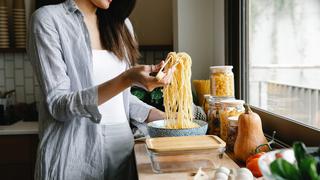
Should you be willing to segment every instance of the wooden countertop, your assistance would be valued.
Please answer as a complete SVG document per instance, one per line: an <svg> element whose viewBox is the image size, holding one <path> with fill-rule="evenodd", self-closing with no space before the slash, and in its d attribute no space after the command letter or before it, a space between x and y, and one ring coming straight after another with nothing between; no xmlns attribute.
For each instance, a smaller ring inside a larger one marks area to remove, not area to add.
<svg viewBox="0 0 320 180"><path fill-rule="evenodd" d="M173 179L192 180L196 172L185 172L165 173L157 174L152 171L150 159L149 159L144 143L137 143L134 148L135 152L137 167L138 172L139 180L151 180L149 179L156 180L161 180L165 179L166 180ZM238 168L239 166L231 159L230 159L228 155L224 154L222 161L223 166L230 168ZM214 175L214 171L211 171L207 172L212 179Z"/></svg>
<svg viewBox="0 0 320 180"><path fill-rule="evenodd" d="M0 127L0 135L14 135L31 134L38 134L38 122L31 122L19 121L11 125L1 126Z"/></svg>

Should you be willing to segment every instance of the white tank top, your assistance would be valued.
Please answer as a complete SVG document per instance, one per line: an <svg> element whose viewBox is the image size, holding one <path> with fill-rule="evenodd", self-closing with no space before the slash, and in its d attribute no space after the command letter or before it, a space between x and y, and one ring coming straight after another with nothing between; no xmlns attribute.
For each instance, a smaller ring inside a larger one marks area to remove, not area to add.
<svg viewBox="0 0 320 180"><path fill-rule="evenodd" d="M126 64L124 61L120 61L114 54L108 51L104 50L93 50L93 77L94 85L98 85L103 83L114 78L126 70ZM122 92L107 101L99 106L98 107L100 114L101 112L102 118L100 124L106 125L110 125L122 123L127 121L124 105L123 98L123 94Z"/></svg>

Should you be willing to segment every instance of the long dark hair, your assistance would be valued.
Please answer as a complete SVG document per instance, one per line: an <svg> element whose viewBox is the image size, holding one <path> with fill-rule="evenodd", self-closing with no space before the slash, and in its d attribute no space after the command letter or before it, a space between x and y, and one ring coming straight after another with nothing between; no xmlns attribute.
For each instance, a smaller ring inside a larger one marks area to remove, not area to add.
<svg viewBox="0 0 320 180"><path fill-rule="evenodd" d="M131 34L125 24L125 20L130 14L134 8L136 0L114 0L110 5L110 7L106 10L101 9L97 9L98 25L101 39L103 47L107 50L112 52L121 60L125 58L127 53L129 61L132 65L136 62L140 55L137 42Z"/></svg>

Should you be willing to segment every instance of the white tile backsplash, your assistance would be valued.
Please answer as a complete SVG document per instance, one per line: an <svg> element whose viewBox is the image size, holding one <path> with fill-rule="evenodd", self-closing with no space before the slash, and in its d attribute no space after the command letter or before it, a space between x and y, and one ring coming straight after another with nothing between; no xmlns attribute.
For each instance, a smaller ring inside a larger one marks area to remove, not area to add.
<svg viewBox="0 0 320 180"><path fill-rule="evenodd" d="M24 73L23 69L18 69L16 70L15 71L15 84L18 85L24 85L24 74L22 73Z"/></svg>
<svg viewBox="0 0 320 180"><path fill-rule="evenodd" d="M35 100L36 101L38 102L39 100L40 94L40 90L39 86L35 86L34 90Z"/></svg>
<svg viewBox="0 0 320 180"><path fill-rule="evenodd" d="M34 96L35 95L26 95L26 103L31 103L35 101Z"/></svg>
<svg viewBox="0 0 320 180"><path fill-rule="evenodd" d="M6 91L9 91L15 89L14 80L13 78L6 78L5 82L6 80L5 87Z"/></svg>
<svg viewBox="0 0 320 180"><path fill-rule="evenodd" d="M15 68L23 68L23 63L24 59L23 61L22 55L21 57L19 56L15 56L15 61ZM16 58L16 57L20 57L18 58Z"/></svg>
<svg viewBox="0 0 320 180"><path fill-rule="evenodd" d="M24 54L22 53L16 53L12 56L14 56L14 60L16 60L21 59L21 61L24 57Z"/></svg>
<svg viewBox="0 0 320 180"><path fill-rule="evenodd" d="M26 60L24 62L24 75L27 77L33 77L33 70L30 62Z"/></svg>
<svg viewBox="0 0 320 180"><path fill-rule="evenodd" d="M16 90L16 101L19 102L25 102L25 88L23 86L20 86L15 88Z"/></svg>
<svg viewBox="0 0 320 180"><path fill-rule="evenodd" d="M13 60L14 58L13 53L4 53L4 59L7 60Z"/></svg>
<svg viewBox="0 0 320 180"><path fill-rule="evenodd" d="M4 62L5 62L4 58L4 54L1 54L0 52L0 69L4 68Z"/></svg>
<svg viewBox="0 0 320 180"><path fill-rule="evenodd" d="M4 86L5 85L5 81L4 70L0 70L0 86Z"/></svg>
<svg viewBox="0 0 320 180"><path fill-rule="evenodd" d="M34 94L34 89L33 78L25 78L25 84L26 82L25 86L25 90L26 94Z"/></svg>
<svg viewBox="0 0 320 180"><path fill-rule="evenodd" d="M6 61L5 64L5 76L6 78L10 78L14 77L14 64L12 60L8 61Z"/></svg>
<svg viewBox="0 0 320 180"><path fill-rule="evenodd" d="M37 87L39 85L38 80L36 76L34 76L34 83Z"/></svg>

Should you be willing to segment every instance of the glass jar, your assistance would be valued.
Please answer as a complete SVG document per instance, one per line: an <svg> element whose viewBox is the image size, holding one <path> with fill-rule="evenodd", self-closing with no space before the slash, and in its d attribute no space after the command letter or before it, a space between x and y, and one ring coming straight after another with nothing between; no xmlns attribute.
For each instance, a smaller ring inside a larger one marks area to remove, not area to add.
<svg viewBox="0 0 320 180"><path fill-rule="evenodd" d="M208 134L213 135L221 136L220 135L220 119L219 115L220 107L221 107L219 102L213 102L209 103L209 108L207 116L208 118Z"/></svg>
<svg viewBox="0 0 320 180"><path fill-rule="evenodd" d="M220 117L220 138L226 142L228 137L228 126L229 126L228 122L228 118L232 116L240 117L240 114L244 113L245 110L243 104L246 103L242 100L224 100L220 102L221 104L221 108L219 113Z"/></svg>
<svg viewBox="0 0 320 180"><path fill-rule="evenodd" d="M210 79L211 89L211 95L215 97L234 97L234 75L232 71L233 66L212 66L210 67L211 75Z"/></svg>
<svg viewBox="0 0 320 180"><path fill-rule="evenodd" d="M228 118L228 131L227 133L228 135L226 143L227 149L228 151L233 152L235 143L237 137L238 131L238 118L240 117L236 116L232 116Z"/></svg>
<svg viewBox="0 0 320 180"><path fill-rule="evenodd" d="M208 106L207 112L208 128L208 134L212 135L216 135L220 137L220 125L221 125L220 121L220 117L219 113L221 108L221 103L219 103L223 100L234 100L234 98L226 98L214 97L210 95L205 95L205 101Z"/></svg>

